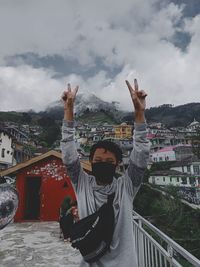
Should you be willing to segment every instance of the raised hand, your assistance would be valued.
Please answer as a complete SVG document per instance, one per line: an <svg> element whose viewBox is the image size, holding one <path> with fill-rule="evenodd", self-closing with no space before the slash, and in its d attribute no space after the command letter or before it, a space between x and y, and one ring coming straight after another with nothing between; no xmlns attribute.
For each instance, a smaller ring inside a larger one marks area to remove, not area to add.
<svg viewBox="0 0 200 267"><path fill-rule="evenodd" d="M137 84L137 79L134 79L134 90L133 88L130 84L129 81L126 80L126 83L130 93L135 110L136 111L144 111L146 106L146 102L145 99L147 95L145 91L143 90L139 90L138 83Z"/></svg>
<svg viewBox="0 0 200 267"><path fill-rule="evenodd" d="M71 86L69 82L67 90L68 91L64 91L62 97L63 102L64 100L64 119L67 121L73 121L74 115L74 104L77 92L78 92L79 87L77 85L72 91Z"/></svg>
<svg viewBox="0 0 200 267"><path fill-rule="evenodd" d="M79 87L77 85L72 91L71 86L69 82L68 85L67 91L64 91L62 96L62 100L63 98L65 108L69 108L72 107L73 109L73 105L75 101L76 95L78 91Z"/></svg>
<svg viewBox="0 0 200 267"><path fill-rule="evenodd" d="M126 83L130 93L134 107L135 111L135 118L136 122L141 122L145 121L144 114L144 113L146 106L146 101L145 99L147 95L145 91L143 90L139 90L138 83L137 84L137 79L134 79L134 88L130 85L129 81L126 80Z"/></svg>

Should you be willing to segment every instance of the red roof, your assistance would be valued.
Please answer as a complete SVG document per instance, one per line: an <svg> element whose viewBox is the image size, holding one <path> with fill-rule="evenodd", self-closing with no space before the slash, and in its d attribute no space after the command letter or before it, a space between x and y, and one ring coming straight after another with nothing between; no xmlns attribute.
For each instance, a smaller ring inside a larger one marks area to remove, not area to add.
<svg viewBox="0 0 200 267"><path fill-rule="evenodd" d="M147 135L147 139L151 139L155 137L155 134L149 133Z"/></svg>
<svg viewBox="0 0 200 267"><path fill-rule="evenodd" d="M191 145L184 145L178 144L180 145L168 146L167 146L157 151L157 153L164 152L173 151L175 148L180 147L191 147Z"/></svg>

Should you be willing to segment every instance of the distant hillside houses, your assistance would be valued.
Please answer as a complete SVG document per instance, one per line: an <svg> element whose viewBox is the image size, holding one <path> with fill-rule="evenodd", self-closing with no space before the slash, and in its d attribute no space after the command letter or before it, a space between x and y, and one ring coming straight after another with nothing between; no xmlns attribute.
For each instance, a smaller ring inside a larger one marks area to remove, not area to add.
<svg viewBox="0 0 200 267"><path fill-rule="evenodd" d="M183 160L183 159L193 155L191 143L192 143L192 133L190 126L195 124L197 126L198 121L194 120L195 121L188 125L189 129L181 127L167 128L161 123L150 123L148 126L148 132L147 137L151 143L150 164L154 162L170 161ZM94 143L100 140L111 140L119 144L123 151L125 157L127 158L132 147L132 136L133 132L132 125L127 125L125 122L119 125L99 124L83 124L79 123L76 128L76 136L79 143L82 148L86 147L88 152L89 147Z"/></svg>
<svg viewBox="0 0 200 267"><path fill-rule="evenodd" d="M122 123L122 124L115 126L114 125L115 134L115 138L118 139L124 139L131 138L132 136L132 126L130 125L125 124L127 123Z"/></svg>
<svg viewBox="0 0 200 267"><path fill-rule="evenodd" d="M149 183L152 184L162 186L170 185L177 186L189 186L194 185L194 181L190 179L191 177L189 174L180 172L175 170L169 169L171 170L162 170L156 171L151 174L149 178Z"/></svg>
<svg viewBox="0 0 200 267"><path fill-rule="evenodd" d="M27 134L23 132L19 129L14 126L6 126L5 128L9 134L19 142L22 143L28 143L29 138L28 134Z"/></svg>
<svg viewBox="0 0 200 267"><path fill-rule="evenodd" d="M191 134L189 135L188 136L186 132L183 132L178 129L166 129L164 128L160 129L152 128L151 125L148 129L148 132L147 137L151 143L151 151L152 153L157 151L167 146L174 146L180 144L184 145L191 144Z"/></svg>
<svg viewBox="0 0 200 267"><path fill-rule="evenodd" d="M77 126L77 130L76 132L77 138L87 138L89 142L90 141L93 142L105 139L114 139L112 140L119 139L132 139L132 125L128 125L125 123L123 123L119 125L110 125L106 123L102 125L88 125L90 124L79 125Z"/></svg>
<svg viewBox="0 0 200 267"><path fill-rule="evenodd" d="M151 172L148 181L150 184L163 187L170 186L176 186L179 192L180 196L189 201L196 204L200 204L200 159L194 156L188 158L181 161L177 161L173 163L171 167L167 170L159 170Z"/></svg>
<svg viewBox="0 0 200 267"><path fill-rule="evenodd" d="M13 141L11 135L4 129L0 128L0 169L8 168L9 167L13 165L13 155L14 151L13 146L12 147Z"/></svg>
<svg viewBox="0 0 200 267"><path fill-rule="evenodd" d="M28 146L28 145L32 143L27 133L23 132L14 124L8 123L9 124L1 125L0 130L0 169L5 169L12 166L16 165L18 163L22 162L31 158L32 154Z"/></svg>
<svg viewBox="0 0 200 267"><path fill-rule="evenodd" d="M178 189L179 195L188 201L196 204L200 204L200 160L193 153L192 141L197 132L197 130L200 126L200 123L195 120L185 128L176 127L168 129L161 125L157 126L153 125L154 126L150 125L148 131L148 138L151 143L150 162L149 161L150 175L147 181L151 184L165 188L168 186L174 186ZM156 171L151 171L152 164L156 167Z"/></svg>
<svg viewBox="0 0 200 267"><path fill-rule="evenodd" d="M189 131L194 132L192 131L196 131L196 129L200 127L200 122L196 121L195 117L194 120L194 121L188 125L186 129Z"/></svg>
<svg viewBox="0 0 200 267"><path fill-rule="evenodd" d="M151 154L152 154L159 151L164 148L172 146L182 145L186 146L192 144L192 139L194 135L195 135L197 130L200 126L200 123L198 122L194 119L195 120L186 127L187 128L179 127L167 128L162 124L158 124L158 125L154 123L153 124L149 124L147 137L151 143ZM165 157L163 159L165 162ZM161 160L156 160L159 161Z"/></svg>
<svg viewBox="0 0 200 267"><path fill-rule="evenodd" d="M179 161L189 157L193 155L192 148L192 146L190 145L186 145L178 144L180 145L171 146L167 146L161 149L156 152L151 153L150 158L151 161L154 162L173 161Z"/></svg>
<svg viewBox="0 0 200 267"><path fill-rule="evenodd" d="M177 171L189 174L193 176L200 176L200 158L199 160L196 156L192 156L192 157L187 158L184 160L175 162L172 166L171 169Z"/></svg>
<svg viewBox="0 0 200 267"><path fill-rule="evenodd" d="M176 161L180 161L192 155L192 149L191 145L192 141L192 136L200 123L195 120L186 127L178 127L168 128L160 122L148 123L148 132L147 137L151 143L150 165L155 162ZM126 166L127 164L129 155L132 148L132 142L133 126L123 123L116 125L101 122L95 123L90 122L86 123L77 122L76 127L77 148L85 155L87 155L90 148L94 143L100 140L111 140L116 142L122 148L125 160L124 161ZM4 125L4 129L12 137L13 158L11 164L19 163L32 157L32 153L29 148L29 146L40 148L34 142L42 132L39 125L34 125L23 124L19 125L15 123L9 122ZM5 150L10 151L9 145L6 145ZM59 150L59 138L57 142Z"/></svg>
<svg viewBox="0 0 200 267"><path fill-rule="evenodd" d="M171 169L169 170L162 170L156 171L152 173L151 174L149 178L149 183L152 184L162 186L168 186L168 185L188 187L200 187L200 175L196 176L192 175L188 173L184 173L176 170Z"/></svg>

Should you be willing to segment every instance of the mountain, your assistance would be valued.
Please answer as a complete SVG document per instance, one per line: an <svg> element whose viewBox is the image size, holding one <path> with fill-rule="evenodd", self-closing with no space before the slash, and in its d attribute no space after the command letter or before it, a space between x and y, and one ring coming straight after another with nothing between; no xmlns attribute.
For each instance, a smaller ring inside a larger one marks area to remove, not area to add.
<svg viewBox="0 0 200 267"><path fill-rule="evenodd" d="M145 114L147 122L150 123L156 122L160 122L164 124L168 127L174 127L178 126L180 127L184 127L191 123L194 119L194 118L198 121L200 121L200 103L189 103L187 104L186 104L174 107L173 106L169 104L165 104L157 107L151 107L150 109L146 109ZM122 119L125 121L133 123L133 117L132 112L130 112Z"/></svg>
<svg viewBox="0 0 200 267"><path fill-rule="evenodd" d="M126 112L120 111L117 107L117 103L115 102L108 102L104 101L93 94L80 94L76 96L75 109L76 117L77 117L79 121L83 121L85 122L91 119L91 122L95 122L99 123L102 119L102 122L115 123L117 123L121 121L125 114L127 114ZM62 101L56 101L47 106L46 110L44 112L40 112L40 114L44 114L49 115L55 119L60 120L63 116L63 105Z"/></svg>
<svg viewBox="0 0 200 267"><path fill-rule="evenodd" d="M146 114L147 121L152 122L161 122L167 126L171 127L180 126L184 127L191 123L194 119L194 118L198 121L200 121L200 103L189 103L182 105L173 107L172 105L167 105L167 104L157 107L153 107L149 109L147 109Z"/></svg>
<svg viewBox="0 0 200 267"><path fill-rule="evenodd" d="M115 102L110 103L102 100L93 94L79 94L77 96L75 108L76 116L79 119L85 122L88 121L92 122L96 120L100 122L102 117L102 122L119 123L124 122L133 123L134 118L132 112L127 112L120 110L117 106ZM165 104L157 107L152 107L146 110L146 118L148 123L155 122L161 122L169 127L180 126L186 126L194 120L194 117L198 121L200 121L200 103L190 103L178 106L173 106L169 104ZM57 119L62 118L63 114L63 103L57 101L48 106L45 112L50 115ZM106 115L109 117L107 121Z"/></svg>
<svg viewBox="0 0 200 267"><path fill-rule="evenodd" d="M76 116L76 120L81 121L85 123L102 123L106 122L112 124L117 124L123 122L133 123L134 116L132 112L127 112L120 110L117 106L115 102L110 103L102 100L96 96L92 94L85 95L81 94L77 96L75 107ZM173 106L169 104L165 104L157 107L152 107L146 110L146 118L148 123L155 122L161 122L169 127L180 126L186 126L192 122L194 118L198 121L200 121L200 103L190 103L178 106ZM44 117L49 117L54 120L61 121L63 117L63 103L60 101L55 101L48 106L45 111L42 111L38 113L31 111L26 113L14 112L0 112L0 121L11 121L25 123L34 122L37 124L38 120Z"/></svg>
<svg viewBox="0 0 200 267"><path fill-rule="evenodd" d="M83 115L86 110L92 111L93 112L101 110L109 111L112 110L112 111L116 110L116 106L115 102L110 103L102 100L93 94L78 94L76 98L75 109L75 113L79 116ZM57 110L64 107L62 101L56 101L47 106L46 111L47 113L51 113L53 109L54 110Z"/></svg>

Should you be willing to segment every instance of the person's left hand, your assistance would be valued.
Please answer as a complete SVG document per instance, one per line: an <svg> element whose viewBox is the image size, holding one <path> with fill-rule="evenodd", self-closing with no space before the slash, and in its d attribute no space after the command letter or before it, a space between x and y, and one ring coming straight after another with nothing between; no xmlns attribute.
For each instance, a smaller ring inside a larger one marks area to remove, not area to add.
<svg viewBox="0 0 200 267"><path fill-rule="evenodd" d="M129 81L126 80L126 83L130 93L134 107L136 112L144 112L144 111L146 107L146 101L145 99L147 95L145 91L143 90L139 90L138 84L136 79L134 79L134 90L133 88L130 84Z"/></svg>

